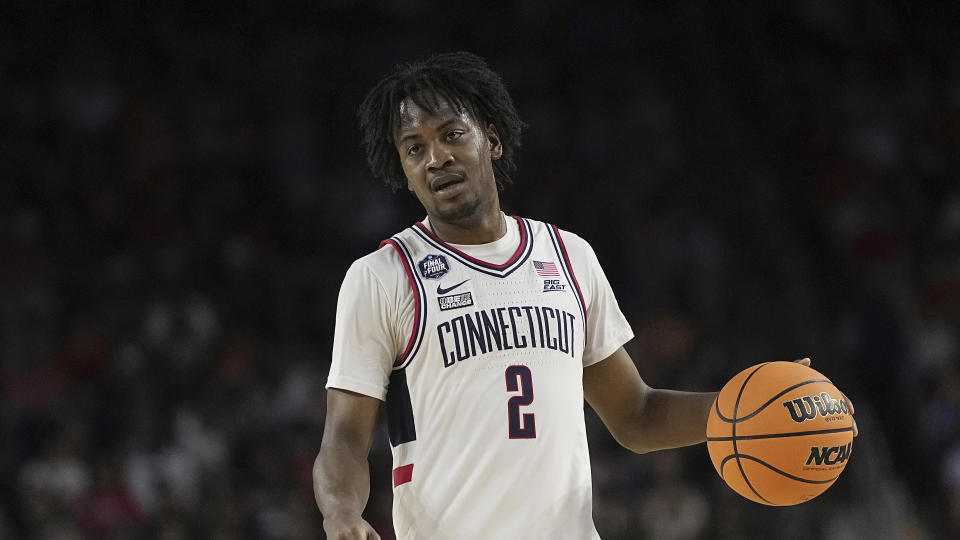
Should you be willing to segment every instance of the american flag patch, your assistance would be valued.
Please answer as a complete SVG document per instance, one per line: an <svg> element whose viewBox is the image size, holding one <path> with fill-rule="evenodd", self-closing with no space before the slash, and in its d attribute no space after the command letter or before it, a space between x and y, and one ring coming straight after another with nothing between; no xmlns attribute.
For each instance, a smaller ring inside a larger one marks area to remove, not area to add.
<svg viewBox="0 0 960 540"><path fill-rule="evenodd" d="M533 264L536 271L539 276L544 277L558 277L559 273L555 263L551 262L545 262L533 260Z"/></svg>

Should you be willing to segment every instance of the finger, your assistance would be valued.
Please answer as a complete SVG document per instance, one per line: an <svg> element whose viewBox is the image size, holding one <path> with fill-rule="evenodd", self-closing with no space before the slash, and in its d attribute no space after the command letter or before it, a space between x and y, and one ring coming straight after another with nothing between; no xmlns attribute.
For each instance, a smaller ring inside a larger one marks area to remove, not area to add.
<svg viewBox="0 0 960 540"><path fill-rule="evenodd" d="M855 409L853 404L851 400L841 391L841 395L843 399L847 406L849 414L851 415L853 432L853 436L856 437L858 436L859 432L856 420L853 416L855 413Z"/></svg>
<svg viewBox="0 0 960 540"><path fill-rule="evenodd" d="M846 402L848 410L851 415L855 414L855 409L853 404L851 400L842 392L841 393L842 397L843 397L845 402Z"/></svg>
<svg viewBox="0 0 960 540"><path fill-rule="evenodd" d="M794 362L809 367L811 363L811 359L809 357L805 357L800 359L794 360Z"/></svg>

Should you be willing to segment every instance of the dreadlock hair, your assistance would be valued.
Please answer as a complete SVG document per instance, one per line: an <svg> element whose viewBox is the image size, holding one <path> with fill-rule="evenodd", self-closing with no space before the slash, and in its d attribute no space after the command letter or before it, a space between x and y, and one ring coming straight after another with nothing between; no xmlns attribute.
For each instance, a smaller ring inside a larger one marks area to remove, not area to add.
<svg viewBox="0 0 960 540"><path fill-rule="evenodd" d="M401 102L408 97L423 109L435 114L442 99L456 110L468 112L484 129L490 124L496 126L501 140L502 156L493 162L494 174L499 190L512 181L509 173L516 170L514 159L515 152L520 146L521 129L526 125L519 117L512 100L501 79L480 56L464 51L432 55L415 63L396 66L395 71L381 79L361 103L358 115L368 165L374 176L396 191L406 186L406 180L394 142L394 134L399 127Z"/></svg>

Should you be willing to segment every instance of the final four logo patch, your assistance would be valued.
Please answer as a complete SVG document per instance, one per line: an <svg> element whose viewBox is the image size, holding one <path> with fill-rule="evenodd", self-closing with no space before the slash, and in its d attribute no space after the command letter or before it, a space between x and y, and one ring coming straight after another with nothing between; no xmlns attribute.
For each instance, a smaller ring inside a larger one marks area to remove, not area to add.
<svg viewBox="0 0 960 540"><path fill-rule="evenodd" d="M449 265L445 257L442 255L429 254L418 263L418 269L422 276L429 279L439 279L449 271Z"/></svg>

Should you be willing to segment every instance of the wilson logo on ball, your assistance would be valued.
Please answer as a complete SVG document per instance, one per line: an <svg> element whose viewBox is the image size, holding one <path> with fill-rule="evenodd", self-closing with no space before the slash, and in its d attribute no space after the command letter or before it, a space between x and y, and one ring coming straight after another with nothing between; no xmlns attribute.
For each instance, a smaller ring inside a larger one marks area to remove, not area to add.
<svg viewBox="0 0 960 540"><path fill-rule="evenodd" d="M810 448L810 454L805 464L810 465L814 463L817 465L833 465L845 462L850 456L852 452L852 442L845 445L835 446L830 447L826 446L814 446Z"/></svg>
<svg viewBox="0 0 960 540"><path fill-rule="evenodd" d="M798 423L815 419L818 415L830 421L830 417L835 415L848 414L848 410L845 402L834 399L826 392L821 392L819 395L802 397L781 403L789 412L792 420Z"/></svg>

